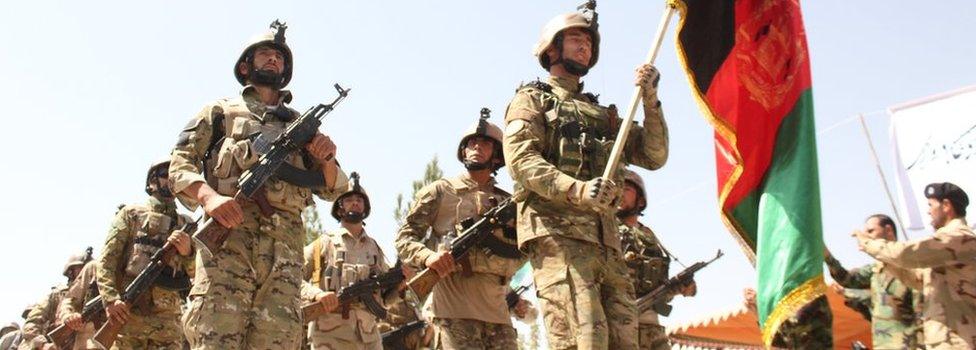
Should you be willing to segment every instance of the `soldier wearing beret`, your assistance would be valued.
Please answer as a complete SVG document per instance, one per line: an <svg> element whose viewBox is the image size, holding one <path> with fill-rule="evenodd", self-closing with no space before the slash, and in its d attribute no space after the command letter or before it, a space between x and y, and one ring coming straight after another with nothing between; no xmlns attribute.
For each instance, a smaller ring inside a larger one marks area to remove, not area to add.
<svg viewBox="0 0 976 350"><path fill-rule="evenodd" d="M976 346L976 295L976 236L966 222L965 217L969 199L965 192L956 185L947 182L929 184L924 191L928 201L929 214L936 232L931 236L916 240L904 242L890 241L880 238L875 238L865 232L856 231L852 234L858 239L860 249L882 262L907 286L923 291L923 299L921 319L923 323L923 342L927 349L972 349Z"/></svg>

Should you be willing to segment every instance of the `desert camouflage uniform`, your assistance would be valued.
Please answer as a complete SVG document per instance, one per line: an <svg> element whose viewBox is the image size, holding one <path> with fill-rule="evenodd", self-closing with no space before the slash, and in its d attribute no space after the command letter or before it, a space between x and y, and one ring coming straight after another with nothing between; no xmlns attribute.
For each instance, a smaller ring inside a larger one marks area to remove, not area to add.
<svg viewBox="0 0 976 350"><path fill-rule="evenodd" d="M621 257L617 223L613 212L600 213L571 204L567 194L574 183L602 176L620 122L615 109L599 105L593 95L581 93L582 85L566 78L551 76L547 83L537 82L520 87L507 109L504 149L510 172L516 183L514 195L518 204L518 239L520 247L529 254L550 344L555 350L573 347L631 349L636 348L637 320L633 286ZM634 124L625 145L621 163L613 179L618 184L624 184L621 170L627 163L650 169L659 169L667 159L668 149L667 129L659 103L644 104L643 127Z"/></svg>
<svg viewBox="0 0 976 350"><path fill-rule="evenodd" d="M817 350L833 348L832 327L832 316L826 296L820 296L805 306L792 317L785 321L781 325L773 341L773 347L789 349L804 349Z"/></svg>
<svg viewBox="0 0 976 350"><path fill-rule="evenodd" d="M831 275L837 283L846 288L870 289L870 318L872 325L872 338L873 348L878 350L891 349L915 349L919 347L920 323L916 314L916 302L920 301L920 293L908 287L893 275L889 273L883 263L878 262L848 271L833 256L828 256L825 260Z"/></svg>
<svg viewBox="0 0 976 350"><path fill-rule="evenodd" d="M382 251L374 239L368 236L365 231L358 237L354 237L347 229L339 228L318 238L304 249L304 277L302 285L302 299L307 302L314 302L317 296L324 291L338 292L343 287L368 278L372 275L385 272L389 269ZM309 324L308 338L313 350L382 349L380 333L377 327L378 319L361 302L351 303L349 310L340 310L345 312L325 314L314 320L308 320ZM314 275L317 269L318 276Z"/></svg>
<svg viewBox="0 0 976 350"><path fill-rule="evenodd" d="M85 303L89 300L94 298L98 295L97 286L92 285L96 280L96 275L97 261L91 261L86 264L69 288L61 302L58 311L60 315L67 315L73 313L81 313ZM90 322L85 324L84 328L75 333L75 341L73 347L74 350L78 350L99 349L99 347L92 339L96 331L96 323L99 325L105 321L105 313L100 313L94 317L97 322Z"/></svg>
<svg viewBox="0 0 976 350"><path fill-rule="evenodd" d="M436 284L432 291L429 302L434 325L437 329L436 347L443 349L512 349L517 347L517 336L512 324L506 301L509 280L523 263L525 259L511 259L488 254L482 249L471 249L466 258L468 262L458 261L461 266L469 266L453 273ZM490 197L499 202L511 196L494 186L494 180L483 189L465 172L457 177L437 180L419 191L394 243L403 262L416 266L425 266L425 261L446 238L460 231L459 224L462 220L475 217L492 207ZM422 243L429 230L431 235L426 245Z"/></svg>
<svg viewBox="0 0 976 350"><path fill-rule="evenodd" d="M398 298L392 301L387 305L388 315L387 319L379 320L378 327L380 334L394 331L412 322L421 321L416 306L410 301L405 293L401 293ZM403 342L406 349L421 349L423 345L424 329L418 329L409 333L405 336Z"/></svg>
<svg viewBox="0 0 976 350"><path fill-rule="evenodd" d="M639 223L635 228L624 224L619 225L624 255L624 260L628 268L638 297L645 295L666 282L669 277L669 267L671 258L662 247L660 242L650 228ZM671 348L665 329L659 322L659 315L652 309L638 316L638 344L640 349L650 349L659 350ZM665 297L669 300L676 294L672 294Z"/></svg>
<svg viewBox="0 0 976 350"><path fill-rule="evenodd" d="M906 242L892 242L881 239L861 239L865 252L886 264L886 268L907 286L921 291L923 300L921 319L923 324L923 342L927 349L973 349L976 345L976 259L976 236L962 217L950 221L930 237Z"/></svg>
<svg viewBox="0 0 976 350"><path fill-rule="evenodd" d="M190 307L183 317L183 329L192 349L229 349L250 348L291 350L299 346L301 338L300 292L305 232L300 212L312 203L312 194L327 200L333 200L338 194L335 189L345 187L346 175L340 171L332 188L304 188L273 178L264 185L268 201L276 212L270 217L262 216L257 205L250 201L243 203L244 223L233 230L221 248L210 254L197 244L196 276L190 294ZM184 203L194 206L196 201L182 193L191 184L207 181L221 195L232 196L236 193L238 177L255 164L259 157L250 138L258 132L270 137L283 131L288 121L298 117L298 112L283 105L291 101L291 92L280 90L279 108L271 108L261 102L253 86L245 86L239 97L219 100L206 106L184 129L173 152L169 178L174 191ZM322 167L314 160L295 153L286 162L297 168L318 170ZM215 140L213 156L204 159L217 128L223 132L224 139ZM221 125L214 125L214 120L221 120ZM207 176L202 175L205 168Z"/></svg>
<svg viewBox="0 0 976 350"><path fill-rule="evenodd" d="M112 223L96 269L96 279L100 296L104 305L110 305L120 299L121 292L149 264L149 257L162 247L172 232L181 227L189 219L176 213L175 201L160 201L155 197L150 197L146 205L127 205L118 211ZM112 349L181 349L181 335L179 321L183 299L178 292L153 286L138 299L130 303L130 318L120 332ZM192 258L178 256L168 263L173 271L184 272L191 268Z"/></svg>
<svg viewBox="0 0 976 350"><path fill-rule="evenodd" d="M58 314L58 306L69 288L65 285L60 285L52 288L48 295L33 306L28 313L21 331L22 339L19 349L41 349L42 346L47 343L45 336L46 333L54 329L60 322L60 314Z"/></svg>

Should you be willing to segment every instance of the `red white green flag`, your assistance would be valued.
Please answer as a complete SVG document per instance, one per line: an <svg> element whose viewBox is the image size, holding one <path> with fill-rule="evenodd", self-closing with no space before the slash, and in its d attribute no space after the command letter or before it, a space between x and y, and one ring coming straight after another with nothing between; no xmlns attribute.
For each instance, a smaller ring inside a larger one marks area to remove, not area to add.
<svg viewBox="0 0 976 350"><path fill-rule="evenodd" d="M679 55L705 116L715 129L715 138L719 199L723 220L757 268L757 305L764 342L769 345L780 325L806 304L824 293L825 288L822 275L822 229L810 67L804 28L798 0L671 0L681 15L677 40Z"/></svg>

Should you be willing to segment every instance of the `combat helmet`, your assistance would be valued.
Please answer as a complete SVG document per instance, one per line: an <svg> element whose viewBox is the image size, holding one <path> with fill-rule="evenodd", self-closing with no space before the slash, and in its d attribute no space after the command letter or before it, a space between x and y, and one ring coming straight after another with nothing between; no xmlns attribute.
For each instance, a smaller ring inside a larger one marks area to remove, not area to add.
<svg viewBox="0 0 976 350"><path fill-rule="evenodd" d="M364 219L368 217L370 213L371 207L369 198L366 192L360 184L360 175L356 172L352 172L350 175L346 191L344 192L337 198L333 202L330 215L338 221L341 221L340 209L342 200L347 197L354 194L358 194L362 196L364 201L364 209L362 219Z"/></svg>
<svg viewBox="0 0 976 350"><path fill-rule="evenodd" d="M285 32L288 26L284 23L276 20L270 25L270 29L265 33L252 37L245 45L238 60L234 64L233 71L237 80L242 86L246 84L246 76L240 73L238 68L241 62L245 62L249 63L253 58L254 51L257 47L264 46L270 46L276 48L282 53L284 61L284 67L279 80L275 85L278 89L287 85L291 80L293 69L293 58L292 53L289 47L286 43Z"/></svg>
<svg viewBox="0 0 976 350"><path fill-rule="evenodd" d="M169 166L171 161L167 158L168 159L163 159L151 164L147 172L145 183L145 190L147 194L152 195L154 190L150 187L152 180L158 177L168 177Z"/></svg>
<svg viewBox="0 0 976 350"><path fill-rule="evenodd" d="M636 188L639 198L644 198L644 203L635 209L636 213L640 213L643 212L647 205L647 201L646 190L644 182L642 178L635 172L629 169L622 169L624 176L625 183L630 183Z"/></svg>
<svg viewBox="0 0 976 350"><path fill-rule="evenodd" d="M547 71L554 62L549 62L549 58L546 54L546 50L552 45L562 45L562 32L567 29L572 28L581 28L586 30L591 34L592 48L592 53L590 61L586 69L592 68L598 61L600 49L600 35L598 29L598 25L595 0L591 0L586 3L578 7L578 11L569 13L560 14L549 21L543 28L540 39L533 50L533 54L537 57L540 64Z"/></svg>
<svg viewBox="0 0 976 350"><path fill-rule="evenodd" d="M480 117L478 121L467 129L462 136L457 149L457 159L464 164L464 149L470 138L478 136L487 137L494 141L494 147L492 155L493 159L498 159L499 163L494 165L492 170L496 171L505 165L505 161L502 148L503 131L497 126L488 121L491 111L487 108L481 108Z"/></svg>
<svg viewBox="0 0 976 350"><path fill-rule="evenodd" d="M63 268L63 276L70 277L68 273L72 267L81 266L92 260L93 251L92 247L88 247L85 252L77 254L70 256Z"/></svg>

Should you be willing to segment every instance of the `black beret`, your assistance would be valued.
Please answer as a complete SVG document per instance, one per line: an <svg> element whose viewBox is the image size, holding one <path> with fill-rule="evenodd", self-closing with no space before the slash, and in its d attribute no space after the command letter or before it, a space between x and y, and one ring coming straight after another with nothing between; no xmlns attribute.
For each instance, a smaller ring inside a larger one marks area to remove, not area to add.
<svg viewBox="0 0 976 350"><path fill-rule="evenodd" d="M969 202L967 194L958 186L948 182L942 183L933 183L926 186L924 194L926 198L941 200L947 199L955 206L957 210L963 210L968 206Z"/></svg>

